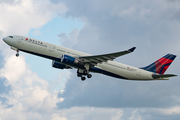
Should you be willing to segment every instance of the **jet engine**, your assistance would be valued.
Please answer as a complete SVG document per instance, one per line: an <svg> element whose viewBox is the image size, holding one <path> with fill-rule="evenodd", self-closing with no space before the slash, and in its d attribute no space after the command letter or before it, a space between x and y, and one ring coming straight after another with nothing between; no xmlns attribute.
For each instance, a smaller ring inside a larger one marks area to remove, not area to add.
<svg viewBox="0 0 180 120"><path fill-rule="evenodd" d="M54 60L52 62L52 67L60 69L69 69L72 68L68 66Z"/></svg>
<svg viewBox="0 0 180 120"><path fill-rule="evenodd" d="M82 60L78 58L73 57L68 55L62 55L61 62L67 64L75 66L80 67L84 65Z"/></svg>

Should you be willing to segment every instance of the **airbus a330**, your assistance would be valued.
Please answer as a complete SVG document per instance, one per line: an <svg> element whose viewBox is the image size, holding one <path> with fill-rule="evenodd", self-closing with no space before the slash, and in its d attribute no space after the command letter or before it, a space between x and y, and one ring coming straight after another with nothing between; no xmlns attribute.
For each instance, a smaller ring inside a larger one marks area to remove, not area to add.
<svg viewBox="0 0 180 120"><path fill-rule="evenodd" d="M52 60L52 67L60 69L67 69L76 68L77 70L77 76L82 78L81 79L83 82L86 78L91 78L93 75L89 73L91 72L100 73L106 75L117 78L131 80L140 80L144 81L151 80L168 80L170 77L177 76L173 74L164 74L167 69L173 61L175 59L176 55L170 54L168 54L151 64L147 66L142 68L138 68L127 65L113 61L116 58L130 53L134 51L135 47L129 49L124 51L107 54L97 55L92 55L74 50L60 46L38 40L28 37L13 35L14 36L10 36L3 38L3 41L8 44L11 48L17 52L16 56L18 57L19 55L19 51L21 51L42 57Z"/></svg>

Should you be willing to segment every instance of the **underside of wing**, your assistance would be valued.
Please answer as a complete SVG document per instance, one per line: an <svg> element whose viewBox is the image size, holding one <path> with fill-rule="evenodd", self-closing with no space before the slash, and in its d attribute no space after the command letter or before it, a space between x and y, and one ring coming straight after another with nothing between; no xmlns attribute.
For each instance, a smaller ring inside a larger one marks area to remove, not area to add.
<svg viewBox="0 0 180 120"><path fill-rule="evenodd" d="M119 52L107 54L100 55L90 56L84 56L78 57L83 60L84 63L89 63L87 64L95 65L99 63L106 62L109 60L113 60L118 57L132 52L134 51L136 47L135 47L131 48L131 49Z"/></svg>

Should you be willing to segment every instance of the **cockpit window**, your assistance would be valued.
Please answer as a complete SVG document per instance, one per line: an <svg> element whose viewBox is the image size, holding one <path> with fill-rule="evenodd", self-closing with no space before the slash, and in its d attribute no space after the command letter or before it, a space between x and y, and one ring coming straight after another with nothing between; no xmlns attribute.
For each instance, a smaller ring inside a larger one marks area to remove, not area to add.
<svg viewBox="0 0 180 120"><path fill-rule="evenodd" d="M9 36L7 37L13 38L13 36Z"/></svg>

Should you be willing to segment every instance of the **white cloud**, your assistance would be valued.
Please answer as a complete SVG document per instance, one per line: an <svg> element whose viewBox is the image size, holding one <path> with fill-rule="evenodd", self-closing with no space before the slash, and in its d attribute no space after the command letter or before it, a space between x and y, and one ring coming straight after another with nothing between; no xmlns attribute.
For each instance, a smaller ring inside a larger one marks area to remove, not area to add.
<svg viewBox="0 0 180 120"><path fill-rule="evenodd" d="M33 28L37 28L40 27L52 19L55 15L60 14L62 15L63 14L67 12L67 9L64 4L60 3L58 4L54 4L52 3L48 0L24 0L20 2L18 3L20 4L10 4L2 3L0 4L0 8L2 19L0 19L0 30L3 31L3 34L6 35L10 33L11 34L18 34L27 35L28 31Z"/></svg>
<svg viewBox="0 0 180 120"><path fill-rule="evenodd" d="M11 90L7 93L1 94L1 97L6 98L5 102L0 104L0 113L1 119L6 120L15 119L13 120L36 119L48 119L55 111L56 103L62 101L63 98L57 98L58 91L52 91L49 84L46 80L41 79L38 75L29 69L29 65L26 64L25 59L22 55L19 58L15 57L15 52L10 49L5 44L1 39L0 44L1 51L4 58L3 68L0 69L0 77L6 79L5 86L11 86ZM0 20L0 25L1 37L14 34L27 35L30 29L35 28L41 27L49 21L58 14L62 15L66 13L67 9L63 3L54 4L48 0L27 0L10 4L4 2L0 3L0 12L2 17ZM44 116L45 113L47 113L47 116Z"/></svg>
<svg viewBox="0 0 180 120"><path fill-rule="evenodd" d="M160 114L167 115L174 115L179 114L180 116L180 106L173 106L175 107L161 109L156 109L154 110L160 113Z"/></svg>
<svg viewBox="0 0 180 120"><path fill-rule="evenodd" d="M57 114L53 114L52 117L52 119L50 120L68 120L64 117L61 117Z"/></svg>
<svg viewBox="0 0 180 120"><path fill-rule="evenodd" d="M0 23L0 33L1 37L5 37L8 35L27 35L30 29L37 28L41 27L57 15L62 15L66 13L68 11L66 7L63 3L54 4L48 0L21 0L23 1L15 2L9 2L12 4L8 4L5 2L0 3L0 12L1 16ZM6 47L5 44L1 39L0 42L0 48L4 48L3 49Z"/></svg>
<svg viewBox="0 0 180 120"><path fill-rule="evenodd" d="M120 120L123 115L123 110L119 110L117 113L116 111L117 115L114 115L111 120Z"/></svg>
<svg viewBox="0 0 180 120"><path fill-rule="evenodd" d="M134 110L132 113L132 117L131 115L130 120L141 120L141 117L138 112L138 109Z"/></svg>
<svg viewBox="0 0 180 120"><path fill-rule="evenodd" d="M4 69L1 69L0 74L1 72L1 76L3 76L9 80L11 81L9 82L15 82L19 79L22 74L24 74L24 72L26 68L25 64L24 59L23 57L19 57L21 58L19 59L14 56L12 56L7 59L5 59L6 63L4 65ZM13 68L10 66L14 66ZM17 69L18 68L20 69Z"/></svg>
<svg viewBox="0 0 180 120"><path fill-rule="evenodd" d="M128 8L126 8L122 10L122 9L123 8L117 7L112 10L112 15L115 16L113 15L120 17L125 18L123 17L127 18L126 17L130 19L135 19L142 20L146 19L147 20L146 16L147 17L148 15L148 18L151 12L151 10L149 9L134 5L135 6L131 6Z"/></svg>
<svg viewBox="0 0 180 120"><path fill-rule="evenodd" d="M1 104L1 109L2 107L3 112L0 112L0 114L1 118L6 119L11 119L13 118L10 116L14 116L16 117L12 119L20 119L19 120L30 118L28 117L33 114L35 119L42 118L44 118L42 113L36 111L42 111L50 114L57 110L55 110L56 106L56 103L61 101L61 99L57 97L58 92L56 91L50 91L49 84L47 81L42 79L38 77L38 75L33 72L28 68L26 63L25 62L25 58L22 56L18 58L14 57L15 56L10 56L9 59L4 60L6 61L6 62L4 66L0 71L0 77L6 78L8 82L8 83L12 88L12 90L7 94L1 95L7 99L6 104ZM6 109L6 105L12 105L12 107ZM23 111L27 111L28 112L23 112Z"/></svg>
<svg viewBox="0 0 180 120"><path fill-rule="evenodd" d="M61 33L57 35L60 37L60 41L63 45L64 46L70 48L78 43L79 30L77 29L73 29L68 35L68 37L65 33Z"/></svg>

